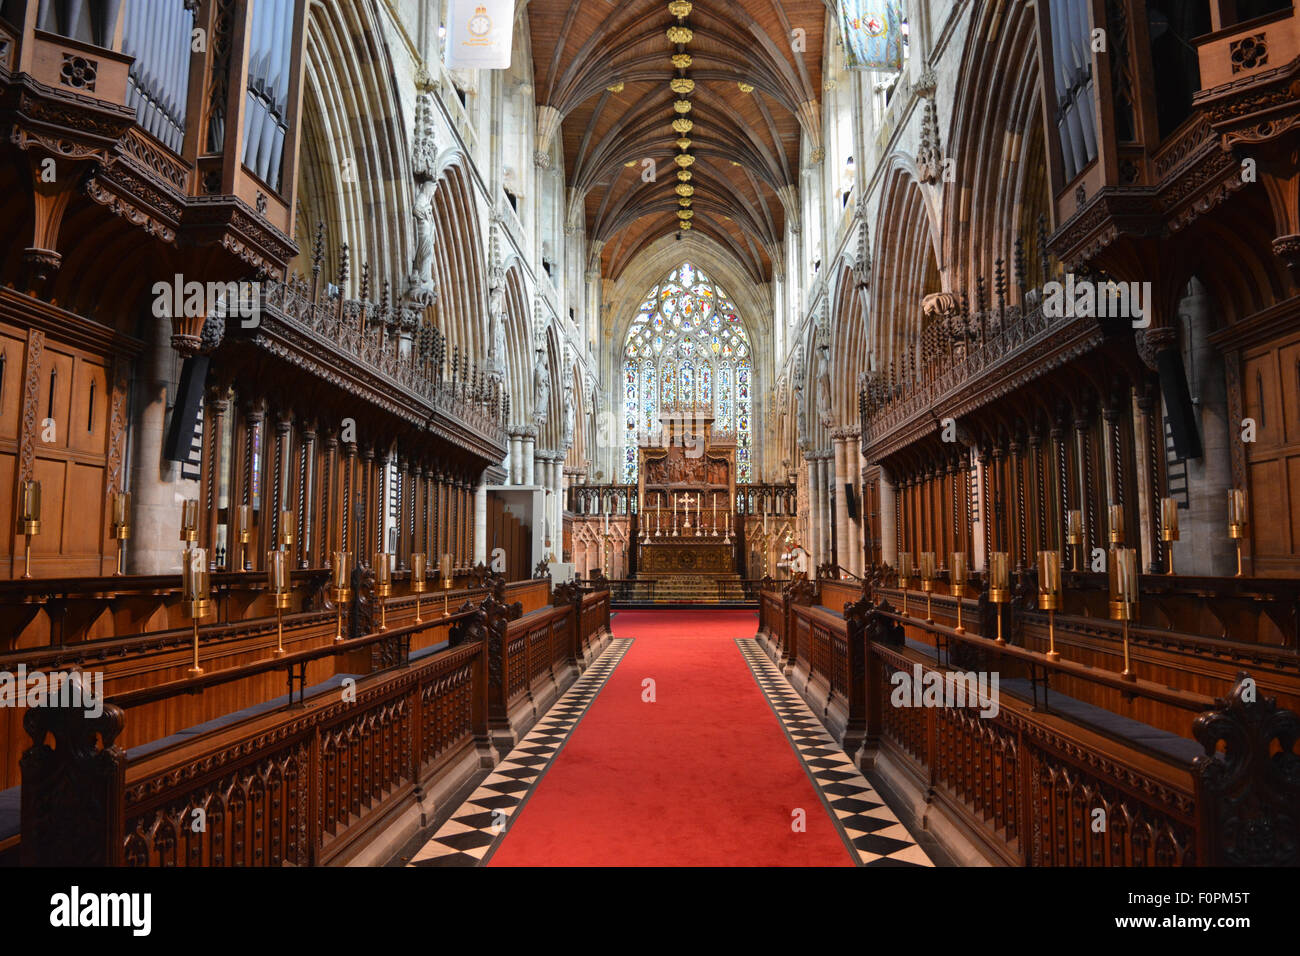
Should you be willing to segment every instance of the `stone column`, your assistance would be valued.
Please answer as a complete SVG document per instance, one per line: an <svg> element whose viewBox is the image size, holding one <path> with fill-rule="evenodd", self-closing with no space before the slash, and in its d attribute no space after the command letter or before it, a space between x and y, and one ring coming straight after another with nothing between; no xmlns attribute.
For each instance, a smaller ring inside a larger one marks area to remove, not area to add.
<svg viewBox="0 0 1300 956"><path fill-rule="evenodd" d="M808 512L807 521L808 533L805 547L809 553L808 558L809 562L815 565L820 539L818 495L818 460L816 452L809 451L804 454L807 465L808 499Z"/></svg>
<svg viewBox="0 0 1300 956"><path fill-rule="evenodd" d="M881 547L880 562L892 567L896 567L898 554L897 539L897 514L896 487L888 470L881 466L879 471Z"/></svg>
<svg viewBox="0 0 1300 956"><path fill-rule="evenodd" d="M521 430L521 450L523 485L531 487L535 485L535 447L538 434L537 429L532 426L524 426Z"/></svg>
<svg viewBox="0 0 1300 956"><path fill-rule="evenodd" d="M473 551L472 564L477 565L481 563L486 565L488 561L487 536L487 482L485 476L480 479L475 492Z"/></svg>
<svg viewBox="0 0 1300 956"><path fill-rule="evenodd" d="M168 421L168 396L178 383L172 379L172 370L178 367L166 334L161 327L155 329L155 337L139 360L137 407L130 438L131 448L132 535L128 555L129 574L179 573L181 565L180 514L178 499L200 498L199 483L182 479L181 463L163 460L162 452ZM19 565L22 558L20 540Z"/></svg>
<svg viewBox="0 0 1300 956"><path fill-rule="evenodd" d="M848 503L844 487L849 483L848 458L848 441L844 430L838 429L832 432L834 473L836 539L836 549L835 560L843 568L851 570L852 560L852 545L849 522Z"/></svg>
<svg viewBox="0 0 1300 956"><path fill-rule="evenodd" d="M832 545L833 539L832 523L834 519L831 502L832 482L834 478L834 452L830 449L826 449L821 452L820 461L820 469L822 546L820 563L833 562L836 558Z"/></svg>
<svg viewBox="0 0 1300 956"><path fill-rule="evenodd" d="M846 449L846 459L848 466L848 481L852 484L857 506L857 519L851 519L848 526L850 541L850 562L848 566L853 573L861 577L865 569L864 548L865 504L861 494L862 486L862 461L860 435L860 428L847 428Z"/></svg>
<svg viewBox="0 0 1300 956"><path fill-rule="evenodd" d="M523 485L523 462L522 464L523 441L522 429L513 426L509 431L509 455L507 461L507 485Z"/></svg>

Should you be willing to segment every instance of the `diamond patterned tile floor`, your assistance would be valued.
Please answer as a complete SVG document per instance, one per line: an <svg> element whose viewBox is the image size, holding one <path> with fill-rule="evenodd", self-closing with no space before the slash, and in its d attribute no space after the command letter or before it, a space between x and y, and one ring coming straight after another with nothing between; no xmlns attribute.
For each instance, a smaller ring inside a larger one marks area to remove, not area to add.
<svg viewBox="0 0 1300 956"><path fill-rule="evenodd" d="M837 824L846 843L860 865L877 867L892 866L934 866L933 861L866 779L755 640L747 637L736 641L756 680L770 704Z"/></svg>
<svg viewBox="0 0 1300 956"><path fill-rule="evenodd" d="M504 839L517 812L527 800L632 643L631 639L615 639L513 750L487 777L452 816L415 855L408 865L417 867L476 866L485 864Z"/></svg>

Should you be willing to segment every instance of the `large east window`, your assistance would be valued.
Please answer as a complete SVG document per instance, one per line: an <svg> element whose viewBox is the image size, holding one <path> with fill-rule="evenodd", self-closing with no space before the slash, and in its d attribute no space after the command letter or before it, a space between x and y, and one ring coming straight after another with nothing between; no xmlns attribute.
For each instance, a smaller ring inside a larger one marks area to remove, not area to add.
<svg viewBox="0 0 1300 956"><path fill-rule="evenodd" d="M734 436L737 446L737 481L744 483L751 481L752 463L751 397L753 360L750 344L734 303L720 287L690 262L682 264L648 294L629 330L624 347L625 483L638 481L638 445L658 431L662 411L713 412L715 438Z"/></svg>

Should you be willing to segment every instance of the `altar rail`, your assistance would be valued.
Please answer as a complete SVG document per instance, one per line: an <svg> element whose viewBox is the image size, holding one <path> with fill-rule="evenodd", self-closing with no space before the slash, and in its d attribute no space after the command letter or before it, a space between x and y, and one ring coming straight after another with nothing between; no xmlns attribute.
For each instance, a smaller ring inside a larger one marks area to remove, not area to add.
<svg viewBox="0 0 1300 956"><path fill-rule="evenodd" d="M760 594L760 641L784 668L818 715L852 753L860 739L862 764L875 767L899 791L916 793L928 812L936 810L987 858L1014 865L1148 866L1300 864L1294 809L1300 799L1300 718L1255 690L1243 670L1229 695L1217 699L1065 660L1049 661L1044 654L901 614L870 591L839 611L822 605L826 588L801 580L779 591L771 586ZM1205 756L1185 760L1097 730L1051 709L1046 687L1068 678L1181 710ZM934 706L893 706L894 674L946 676L962 672L904 643L904 626L947 648L950 661L958 647L1005 670L1019 664L1045 691L1040 706L1002 693L996 715L981 716L981 704L943 699ZM1106 831L1093 832L1094 810L1105 811Z"/></svg>
<svg viewBox="0 0 1300 956"><path fill-rule="evenodd" d="M494 761L488 744L492 681L521 671L531 678L558 662L574 664L608 624L608 595L557 589L554 609L533 612L532 621L546 620L546 655L506 657L505 588L501 586L478 605L468 603L452 615L258 663L141 689L111 698L98 718L80 710L50 707L30 709L24 723L34 743L23 756L21 858L24 865L235 866L343 864L358 857L397 820L406 817L454 772L457 780ZM271 672L295 674L299 696L288 704L132 758L116 743L131 710ZM311 661L360 653L375 654L392 662L385 670L302 697L305 671ZM451 647L422 657L412 657L411 646L423 631L451 624Z"/></svg>

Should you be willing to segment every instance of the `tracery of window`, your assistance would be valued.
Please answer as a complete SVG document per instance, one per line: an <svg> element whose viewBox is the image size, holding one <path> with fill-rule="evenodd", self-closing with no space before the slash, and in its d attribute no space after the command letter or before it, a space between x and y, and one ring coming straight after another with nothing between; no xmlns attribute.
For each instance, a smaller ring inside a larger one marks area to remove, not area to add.
<svg viewBox="0 0 1300 956"><path fill-rule="evenodd" d="M628 333L623 349L625 428L624 481L630 484L638 480L638 444L658 431L661 411L713 411L715 436L734 435L737 445L737 481L744 483L751 481L753 444L751 419L752 349L735 305L723 289L694 265L686 261L646 296Z"/></svg>

